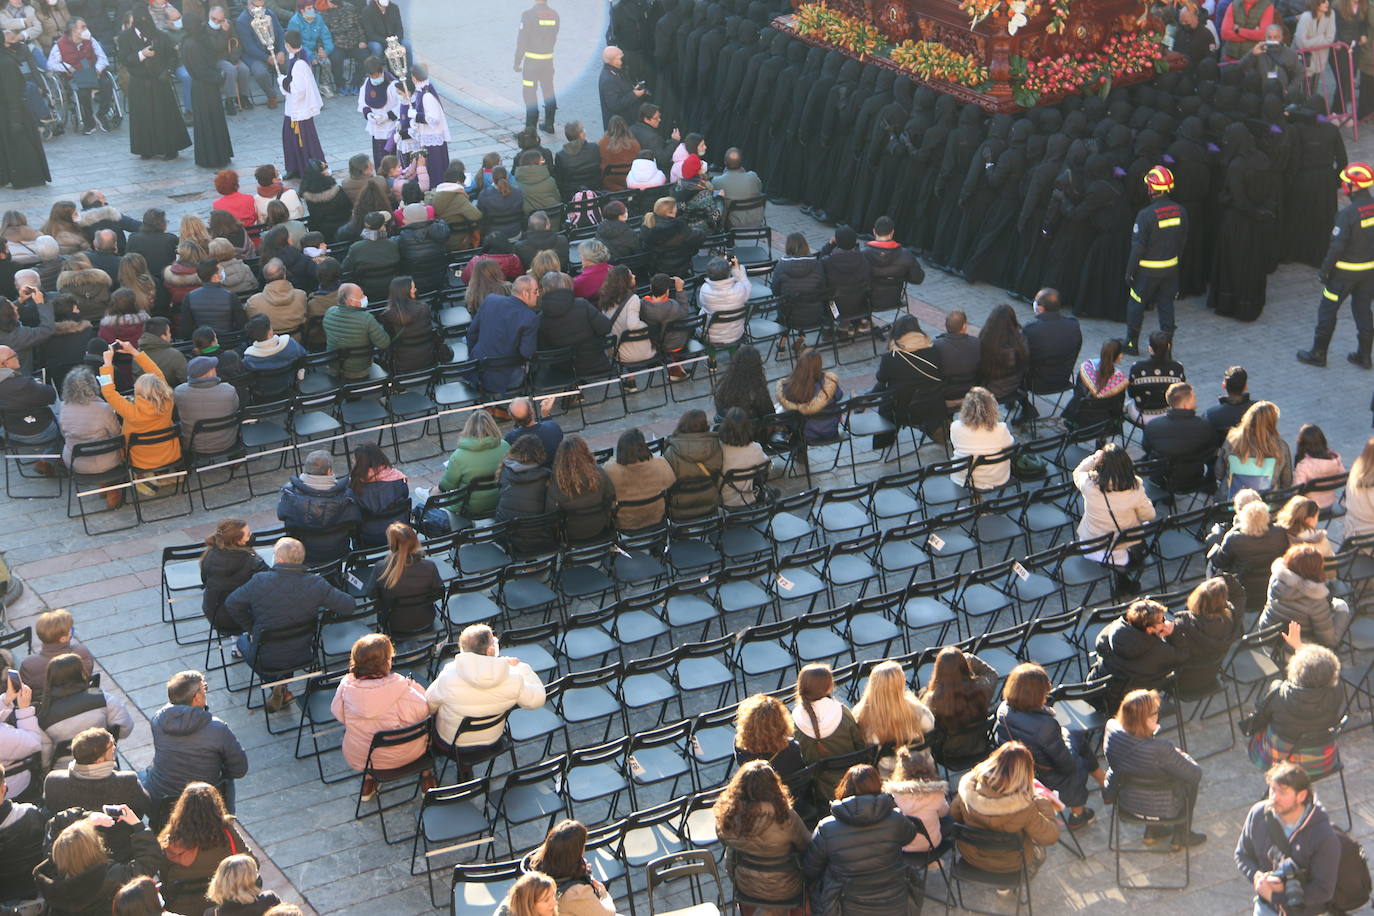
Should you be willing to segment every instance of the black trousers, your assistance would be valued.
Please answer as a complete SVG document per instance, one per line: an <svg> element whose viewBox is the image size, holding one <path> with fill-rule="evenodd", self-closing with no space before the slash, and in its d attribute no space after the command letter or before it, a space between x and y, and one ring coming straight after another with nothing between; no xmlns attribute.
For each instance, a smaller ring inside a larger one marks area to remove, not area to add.
<svg viewBox="0 0 1374 916"><path fill-rule="evenodd" d="M1178 271L1177 266L1164 269L1138 268L1134 281L1128 288L1127 325L1131 339L1136 341L1143 323L1146 307L1152 305L1157 311L1160 328L1171 334L1175 329L1175 301L1178 291Z"/></svg>
<svg viewBox="0 0 1374 916"><path fill-rule="evenodd" d="M526 108L526 127L536 126L538 119L538 100L537 89L542 90L546 112L552 112L557 106L554 87L554 60L534 60L527 57L523 65L522 93Z"/></svg>
<svg viewBox="0 0 1374 916"><path fill-rule="evenodd" d="M1374 298L1374 270L1356 272L1336 269L1324 289L1319 307L1316 336L1319 347L1325 348L1333 335L1341 305L1348 296L1358 336L1363 339L1374 335L1374 320L1371 316L1371 302Z"/></svg>

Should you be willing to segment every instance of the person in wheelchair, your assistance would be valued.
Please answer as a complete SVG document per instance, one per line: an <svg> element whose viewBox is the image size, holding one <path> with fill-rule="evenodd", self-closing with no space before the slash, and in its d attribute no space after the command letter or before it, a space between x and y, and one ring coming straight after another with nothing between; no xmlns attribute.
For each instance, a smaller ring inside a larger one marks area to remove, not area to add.
<svg viewBox="0 0 1374 916"><path fill-rule="evenodd" d="M49 70L64 77L77 98L81 133L88 135L99 129L107 132L118 123L114 103L114 81L104 49L93 37L84 19L73 18L66 32L53 44L48 59Z"/></svg>

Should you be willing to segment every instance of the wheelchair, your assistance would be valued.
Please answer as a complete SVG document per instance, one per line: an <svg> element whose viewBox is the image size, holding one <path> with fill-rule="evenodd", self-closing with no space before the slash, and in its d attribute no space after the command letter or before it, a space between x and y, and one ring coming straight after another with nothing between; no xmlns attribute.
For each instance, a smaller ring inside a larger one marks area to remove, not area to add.
<svg viewBox="0 0 1374 916"><path fill-rule="evenodd" d="M81 118L78 91L72 84L72 76L63 72L44 71L42 75L52 101L55 120L73 133L80 132ZM122 89L111 67L99 76L101 87L95 90L92 107L100 108L101 94L102 89L108 102L103 110L94 111L93 116L108 133L117 130L125 117L125 108Z"/></svg>

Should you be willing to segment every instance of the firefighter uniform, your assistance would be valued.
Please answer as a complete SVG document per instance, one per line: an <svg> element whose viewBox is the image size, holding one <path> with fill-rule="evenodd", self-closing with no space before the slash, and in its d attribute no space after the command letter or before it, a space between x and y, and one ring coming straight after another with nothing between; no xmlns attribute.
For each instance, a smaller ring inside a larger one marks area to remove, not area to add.
<svg viewBox="0 0 1374 916"><path fill-rule="evenodd" d="M1349 296L1358 337L1357 351L1348 355L1349 361L1366 369L1371 367L1371 346L1374 342L1374 322L1371 318L1371 301L1374 297L1374 198L1369 190L1374 186L1374 170L1364 163L1351 163L1340 175L1351 202L1337 215L1326 255L1319 273L1323 287L1312 351L1299 351L1298 360L1312 365L1325 366L1327 348L1333 335L1342 302Z"/></svg>
<svg viewBox="0 0 1374 916"><path fill-rule="evenodd" d="M1138 213L1133 226L1127 276L1128 299L1127 308L1127 352L1136 354L1146 307L1157 308L1160 328L1172 336L1175 326L1175 301L1179 288L1179 266L1189 227L1185 208L1168 196L1174 185L1172 173L1161 165L1147 172L1144 180L1154 199Z"/></svg>
<svg viewBox="0 0 1374 916"><path fill-rule="evenodd" d="M522 88L526 111L526 128L534 128L538 122L538 100L536 86L542 87L544 101L545 121L541 128L548 133L553 133L556 102L554 86L554 49L559 29L560 21L558 13L542 0L539 1L522 15L515 57L515 69L522 72Z"/></svg>

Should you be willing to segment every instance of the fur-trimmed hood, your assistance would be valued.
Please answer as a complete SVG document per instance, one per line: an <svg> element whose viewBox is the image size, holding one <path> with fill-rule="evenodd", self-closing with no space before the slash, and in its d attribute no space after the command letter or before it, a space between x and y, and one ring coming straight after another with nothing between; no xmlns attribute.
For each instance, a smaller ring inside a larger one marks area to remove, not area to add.
<svg viewBox="0 0 1374 916"><path fill-rule="evenodd" d="M148 322L150 316L144 310L133 314L117 315L106 315L101 318L100 324L107 327L130 326Z"/></svg>
<svg viewBox="0 0 1374 916"><path fill-rule="evenodd" d="M56 321L54 333L58 335L82 333L91 329L91 323L87 321L78 319L66 320Z"/></svg>
<svg viewBox="0 0 1374 916"><path fill-rule="evenodd" d="M1005 795L992 795L973 774L969 773L960 781L958 795L966 807L987 817L1001 817L1015 814L1034 804L1034 795L1029 791L1020 791Z"/></svg>
<svg viewBox="0 0 1374 916"><path fill-rule="evenodd" d="M343 192L340 185L335 184L327 189L317 192L301 192L299 196L308 204L317 205L331 201Z"/></svg>
<svg viewBox="0 0 1374 916"><path fill-rule="evenodd" d="M107 204L78 212L75 221L78 225L88 228L102 222L117 222L122 219L122 215L118 209Z"/></svg>
<svg viewBox="0 0 1374 916"><path fill-rule="evenodd" d="M776 387L778 401L781 406L788 410L794 410L804 415L809 415L817 413L826 408L833 398L838 387L838 378L833 372L825 371L823 375L819 389L808 401L799 404L788 400L785 396L786 379L779 380Z"/></svg>
<svg viewBox="0 0 1374 916"><path fill-rule="evenodd" d="M914 780L890 780L883 783L883 790L892 795L925 795L938 794L943 797L947 792L947 781L938 779L916 779Z"/></svg>
<svg viewBox="0 0 1374 916"><path fill-rule="evenodd" d="M56 286L59 291L81 286L110 288L111 279L107 272L101 269L92 267L92 268L65 271L58 275Z"/></svg>

